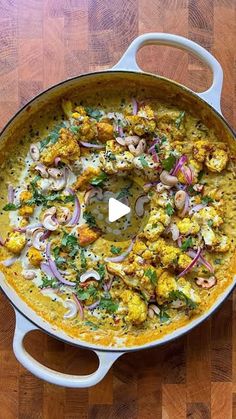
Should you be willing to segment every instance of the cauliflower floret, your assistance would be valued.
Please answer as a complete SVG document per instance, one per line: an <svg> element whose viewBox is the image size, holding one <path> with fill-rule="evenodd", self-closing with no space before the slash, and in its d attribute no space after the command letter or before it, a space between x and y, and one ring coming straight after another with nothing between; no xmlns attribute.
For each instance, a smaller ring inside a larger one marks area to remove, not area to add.
<svg viewBox="0 0 236 419"><path fill-rule="evenodd" d="M128 313L126 317L126 320L134 324L140 324L144 322L146 320L147 316L147 307L145 303L142 299L138 294L134 292L129 290L126 290L121 293L121 298L124 303L127 304L128 308Z"/></svg>
<svg viewBox="0 0 236 419"><path fill-rule="evenodd" d="M79 119L83 120L83 117L86 117L87 115L85 108L82 106L77 106L75 109L75 111L72 116L73 116L73 118Z"/></svg>
<svg viewBox="0 0 236 419"><path fill-rule="evenodd" d="M33 214L35 206L33 204L32 206L28 205L23 205L19 210L19 215L20 215L27 218L28 217ZM26 191L22 191L20 195L20 199L21 203L25 201L27 201L31 199L32 198L32 194L30 191L24 190Z"/></svg>
<svg viewBox="0 0 236 419"><path fill-rule="evenodd" d="M191 287L191 283L183 278L180 278L177 283L177 285L178 291L179 291L183 292L185 296L186 296L198 305L201 301L201 299L197 292Z"/></svg>
<svg viewBox="0 0 236 419"><path fill-rule="evenodd" d="M81 246L86 246L92 243L97 240L100 235L98 231L93 230L88 226L85 223L77 228L77 232L79 244Z"/></svg>
<svg viewBox="0 0 236 419"><path fill-rule="evenodd" d="M52 165L54 162L56 157L60 157L64 163L68 163L77 160L80 155L80 148L77 142L75 136L67 129L63 127L60 131L60 136L57 142L43 151L41 157L41 162L46 165Z"/></svg>
<svg viewBox="0 0 236 419"><path fill-rule="evenodd" d="M142 171L144 176L148 179L152 181L153 181L157 180L158 174L157 169L159 166L159 164L154 162L152 157L153 156L145 154L141 154L143 155L134 158L133 161L133 165L138 171Z"/></svg>
<svg viewBox="0 0 236 419"><path fill-rule="evenodd" d="M181 252L179 248L167 244L164 239L159 239L153 243L149 243L148 242L150 251L151 251L157 255L161 262L164 267L174 266L177 262L179 255Z"/></svg>
<svg viewBox="0 0 236 419"><path fill-rule="evenodd" d="M133 249L133 253L134 253L138 255L143 255L141 254L147 250L147 247L144 242L140 241L141 240L136 240L136 242L134 244Z"/></svg>
<svg viewBox="0 0 236 419"><path fill-rule="evenodd" d="M106 147L105 151L108 153L113 153L111 154L116 153L114 154L120 153L124 151L124 147L120 145L114 140L108 140L106 143Z"/></svg>
<svg viewBox="0 0 236 419"><path fill-rule="evenodd" d="M158 281L156 287L156 297L157 301L159 304L163 304L164 302L168 301L170 292L173 291L177 290L177 283L174 277L170 272L166 271L164 271L158 279Z"/></svg>
<svg viewBox="0 0 236 419"><path fill-rule="evenodd" d="M138 114L136 115L130 115L126 116L126 119L128 123L128 125L125 130L127 130L129 135L136 135L141 136L148 133L152 133L154 132L156 127L156 123L155 120L151 119L150 120L145 117L139 116Z"/></svg>
<svg viewBox="0 0 236 419"><path fill-rule="evenodd" d="M74 185L73 186L75 190L80 190L84 191L89 186L89 182L95 177L96 177L100 174L100 170L98 168L92 167L87 167L84 171L78 178Z"/></svg>
<svg viewBox="0 0 236 419"><path fill-rule="evenodd" d="M39 264L43 261L43 257L40 251L37 249L33 247L30 247L27 254L28 256L29 262L30 262L32 266L37 267L41 265Z"/></svg>
<svg viewBox="0 0 236 419"><path fill-rule="evenodd" d="M179 256L178 260L178 264L179 268L184 269L192 262L192 258L187 255L188 254L182 253Z"/></svg>
<svg viewBox="0 0 236 419"><path fill-rule="evenodd" d="M78 132L80 140L85 141L90 141L94 139L97 135L97 129L95 123L95 122L89 120L89 117L85 116L87 117L83 117L83 121L82 124L79 125L79 130Z"/></svg>
<svg viewBox="0 0 236 419"><path fill-rule="evenodd" d="M215 208L213 207L205 207L193 215L192 219L199 223L204 223L211 222L211 224L213 227L217 227L221 225L223 223L223 219L219 216Z"/></svg>
<svg viewBox="0 0 236 419"><path fill-rule="evenodd" d="M189 161L189 166L192 172L193 183L197 183L198 179L198 176L200 172L203 168L203 166L201 162L191 159Z"/></svg>
<svg viewBox="0 0 236 419"><path fill-rule="evenodd" d="M225 235L221 235L223 236L217 236L217 240L218 244L214 247L214 250L218 252L227 252L230 248L230 242L229 238Z"/></svg>
<svg viewBox="0 0 236 419"><path fill-rule="evenodd" d="M175 109L169 109L160 107L157 112L158 126L160 130L165 132L170 135L172 139L177 140L181 140L184 138L185 134L185 112L180 112L179 110Z"/></svg>
<svg viewBox="0 0 236 419"><path fill-rule="evenodd" d="M105 152L101 152L100 155L101 168L107 173L109 174L113 174L118 172L122 172L131 171L133 168L133 160L134 158L132 154L128 151L124 151L124 152L116 154L114 160L110 158L110 153Z"/></svg>
<svg viewBox="0 0 236 419"><path fill-rule="evenodd" d="M98 122L97 124L98 140L102 142L105 142L114 139L114 137L113 126L110 124L106 122Z"/></svg>
<svg viewBox="0 0 236 419"><path fill-rule="evenodd" d="M196 234L200 231L200 227L196 220L188 218L185 218L177 222L177 226L179 229L180 233L185 235L192 234L192 235Z"/></svg>
<svg viewBox="0 0 236 419"><path fill-rule="evenodd" d="M208 169L212 172L220 172L226 167L228 160L228 154L225 150L221 149L217 149L207 155L205 163Z"/></svg>
<svg viewBox="0 0 236 419"><path fill-rule="evenodd" d="M203 238L206 245L211 246L215 246L213 245L217 244L217 238L215 232L207 225L203 225L203 227L201 229L201 233Z"/></svg>
<svg viewBox="0 0 236 419"><path fill-rule="evenodd" d="M155 191L151 197L151 206L154 207L159 207L166 208L166 207L168 203L172 205L172 202L169 196L167 191L165 190L164 190L159 193L156 192Z"/></svg>
<svg viewBox="0 0 236 419"><path fill-rule="evenodd" d="M169 215L167 214L163 208L159 208L158 210L153 210L150 212L150 216L147 223L144 228L143 235L143 236L147 238L148 240L153 241L157 240L161 234L165 229L165 227L169 224L171 219Z"/></svg>
<svg viewBox="0 0 236 419"><path fill-rule="evenodd" d="M19 254L24 247L26 243L26 239L25 235L21 233L16 231L17 232L10 232L8 236L5 243L5 247L11 252L15 254Z"/></svg>
<svg viewBox="0 0 236 419"><path fill-rule="evenodd" d="M193 147L193 153L194 159L198 161L199 162L204 162L205 158L206 158L207 152L211 147L210 143L208 141L204 140L198 140L200 141L195 141Z"/></svg>

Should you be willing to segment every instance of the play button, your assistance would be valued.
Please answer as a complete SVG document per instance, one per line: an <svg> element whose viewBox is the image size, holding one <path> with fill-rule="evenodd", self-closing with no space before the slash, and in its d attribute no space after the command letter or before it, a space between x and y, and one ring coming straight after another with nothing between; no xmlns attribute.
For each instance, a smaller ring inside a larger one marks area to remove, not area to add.
<svg viewBox="0 0 236 419"><path fill-rule="evenodd" d="M131 210L130 207L113 198L110 198L109 201L108 210L108 214L109 222L114 222L128 214L129 214Z"/></svg>

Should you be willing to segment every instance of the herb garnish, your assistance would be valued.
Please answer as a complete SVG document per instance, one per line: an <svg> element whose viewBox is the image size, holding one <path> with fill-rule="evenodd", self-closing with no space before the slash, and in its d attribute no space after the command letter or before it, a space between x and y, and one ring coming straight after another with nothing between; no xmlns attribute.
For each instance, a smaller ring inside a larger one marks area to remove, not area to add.
<svg viewBox="0 0 236 419"><path fill-rule="evenodd" d="M176 157L172 154L170 154L169 157L161 161L162 165L162 166L165 170L170 171L173 167L174 166L176 161Z"/></svg>
<svg viewBox="0 0 236 419"><path fill-rule="evenodd" d="M172 216L173 215L175 211L171 204L169 202L166 207L166 211L167 215Z"/></svg>
<svg viewBox="0 0 236 419"><path fill-rule="evenodd" d="M105 278L106 272L105 264L101 263L98 263L98 268L97 270L100 276L101 280L103 280Z"/></svg>
<svg viewBox="0 0 236 419"><path fill-rule="evenodd" d="M192 237L189 237L185 240L184 240L181 246L181 250L185 251L189 248L192 247L193 243L193 241Z"/></svg>
<svg viewBox="0 0 236 419"><path fill-rule="evenodd" d="M120 253L122 249L122 248L114 246L115 245L111 245L111 248L110 249L113 254L120 254Z"/></svg>
<svg viewBox="0 0 236 419"><path fill-rule="evenodd" d="M92 228L96 228L97 226L95 218L92 214L91 212L87 211L86 210L83 214L83 218L85 219L87 224L88 224L88 226Z"/></svg>
<svg viewBox="0 0 236 419"><path fill-rule="evenodd" d="M145 169L145 167L149 167L149 166L145 158L146 157L142 155L138 158L143 168L144 167Z"/></svg>
<svg viewBox="0 0 236 419"><path fill-rule="evenodd" d="M167 312L162 309L161 308L159 316L160 318L160 323L164 323L168 321L170 318L170 317Z"/></svg>
<svg viewBox="0 0 236 419"><path fill-rule="evenodd" d="M111 298L101 298L99 306L99 308L104 309L109 312L112 313L113 313L117 310L119 306L118 302L113 301Z"/></svg>
<svg viewBox="0 0 236 419"><path fill-rule="evenodd" d="M149 268L145 270L144 273L150 280L150 282L154 285L158 284L157 283L157 275L155 270L150 268Z"/></svg>
<svg viewBox="0 0 236 419"><path fill-rule="evenodd" d="M92 118L96 119L98 122L100 119L103 115L101 111L97 109L94 109L90 107L85 107L85 110L88 116L90 116Z"/></svg>
<svg viewBox="0 0 236 419"><path fill-rule="evenodd" d="M191 309L195 309L197 307L197 303L196 303L182 292L183 291L175 290L174 292L174 290L169 293L169 297L174 300L179 299L185 302L188 308L189 307Z"/></svg>
<svg viewBox="0 0 236 419"><path fill-rule="evenodd" d="M90 184L94 186L101 186L107 179L107 174L105 172L101 172L98 176L95 177L90 180Z"/></svg>
<svg viewBox="0 0 236 419"><path fill-rule="evenodd" d="M202 199L202 203L204 204L208 204L213 202L214 201L211 197L207 196L203 196Z"/></svg>
<svg viewBox="0 0 236 419"><path fill-rule="evenodd" d="M49 278L43 275L41 278L42 279L42 283L39 287L40 289L48 287L52 288L56 288L58 286L58 282L57 280L53 278Z"/></svg>
<svg viewBox="0 0 236 419"><path fill-rule="evenodd" d="M182 124L185 114L185 111L184 111L180 112L180 113L178 117L175 121L175 124L178 129L179 129L181 124Z"/></svg>

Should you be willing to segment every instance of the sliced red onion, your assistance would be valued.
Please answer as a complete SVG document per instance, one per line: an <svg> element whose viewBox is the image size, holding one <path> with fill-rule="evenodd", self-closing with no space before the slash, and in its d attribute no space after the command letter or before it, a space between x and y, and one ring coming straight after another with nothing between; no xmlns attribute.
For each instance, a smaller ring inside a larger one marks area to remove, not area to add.
<svg viewBox="0 0 236 419"><path fill-rule="evenodd" d="M181 247L182 245L182 239L180 236L177 241L178 247Z"/></svg>
<svg viewBox="0 0 236 419"><path fill-rule="evenodd" d="M42 271L45 275L50 277L54 277L53 273L48 263L44 262L43 261L40 265L40 267Z"/></svg>
<svg viewBox="0 0 236 419"><path fill-rule="evenodd" d="M175 176L186 162L187 162L187 157L188 156L184 155L180 157L177 161L174 168L171 172L171 175Z"/></svg>
<svg viewBox="0 0 236 419"><path fill-rule="evenodd" d="M133 115L137 115L138 109L138 104L135 98L132 98L132 103L133 111Z"/></svg>
<svg viewBox="0 0 236 419"><path fill-rule="evenodd" d="M120 137L123 138L124 136L123 128L120 126L118 126L118 132Z"/></svg>
<svg viewBox="0 0 236 419"><path fill-rule="evenodd" d="M25 227L19 228L21 227L14 228L14 231L25 232L30 230L34 230L38 228L42 227L42 223L36 223L38 224L33 224Z"/></svg>
<svg viewBox="0 0 236 419"><path fill-rule="evenodd" d="M80 141L80 143L83 147L90 148L101 149L105 148L105 145L103 144L95 144L82 141Z"/></svg>
<svg viewBox="0 0 236 419"><path fill-rule="evenodd" d="M194 206L194 208L193 206L189 212L190 216L191 215L199 211L204 208L205 208L206 204L198 204Z"/></svg>
<svg viewBox="0 0 236 419"><path fill-rule="evenodd" d="M100 304L100 300L98 300L92 304L85 307L87 309L92 310L96 308Z"/></svg>
<svg viewBox="0 0 236 419"><path fill-rule="evenodd" d="M80 301L76 295L76 294L73 293L72 295L74 300L76 303L78 307L78 309L82 320L84 317L84 311L82 303Z"/></svg>
<svg viewBox="0 0 236 419"><path fill-rule="evenodd" d="M74 209L70 222L69 221L68 226L72 226L77 224L79 220L81 212L81 208L79 200L76 194L72 189L68 188L68 190L71 194L75 196Z"/></svg>
<svg viewBox="0 0 236 419"><path fill-rule="evenodd" d="M101 188L97 187L98 188L92 187L87 191L85 193L84 198L84 202L86 205L90 202L89 201L91 198L96 196L98 200L102 200L103 196L103 192Z"/></svg>
<svg viewBox="0 0 236 419"><path fill-rule="evenodd" d="M17 257L13 257L11 258L10 258L0 262L2 264L6 267L9 267L17 261L18 259Z"/></svg>
<svg viewBox="0 0 236 419"><path fill-rule="evenodd" d="M103 284L103 286L104 290L108 292L109 291L110 291L114 278L113 276L109 281L109 282Z"/></svg>
<svg viewBox="0 0 236 419"><path fill-rule="evenodd" d="M211 264L210 262L209 262L201 255L199 259L199 263L203 265L212 273L214 272L214 268ZM193 250L188 250L187 253L187 255L193 258L196 257L196 252Z"/></svg>
<svg viewBox="0 0 236 419"><path fill-rule="evenodd" d="M42 242L43 241L50 237L51 233L52 232L48 230L47 229L41 237Z"/></svg>
<svg viewBox="0 0 236 419"><path fill-rule="evenodd" d="M52 260L51 255L51 242L48 242L46 248L46 255L48 259L48 263L51 271L54 277L60 281L62 283L69 286L76 286L76 284L77 283L66 280L63 276L59 271L54 261Z"/></svg>
<svg viewBox="0 0 236 419"><path fill-rule="evenodd" d="M191 185L193 180L192 171L189 167L181 167L180 170L182 173L186 181L189 185Z"/></svg>
<svg viewBox="0 0 236 419"><path fill-rule="evenodd" d="M198 261L201 255L202 249L199 247L196 253L196 255L189 265L178 275L178 279L179 278L183 276L189 272L194 266Z"/></svg>
<svg viewBox="0 0 236 419"><path fill-rule="evenodd" d="M14 201L14 189L12 185L10 185L12 184L8 185L8 203L13 203Z"/></svg>
<svg viewBox="0 0 236 419"><path fill-rule="evenodd" d="M133 239L131 243L125 252L118 256L114 257L108 257L104 259L106 263L107 262L112 262L117 263L121 262L128 256L132 249L134 244L134 243Z"/></svg>
<svg viewBox="0 0 236 419"><path fill-rule="evenodd" d="M182 217L184 217L187 212L188 212L189 208L190 201L189 196L186 192L186 197L184 206L183 210L180 215Z"/></svg>

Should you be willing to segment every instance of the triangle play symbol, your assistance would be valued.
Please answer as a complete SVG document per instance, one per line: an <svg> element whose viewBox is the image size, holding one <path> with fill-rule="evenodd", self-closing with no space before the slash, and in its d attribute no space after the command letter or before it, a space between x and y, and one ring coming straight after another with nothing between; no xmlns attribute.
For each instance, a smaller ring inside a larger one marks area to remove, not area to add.
<svg viewBox="0 0 236 419"><path fill-rule="evenodd" d="M131 209L128 206L113 198L111 198L109 199L108 208L109 212L108 214L109 222L113 222L126 215L130 213Z"/></svg>

